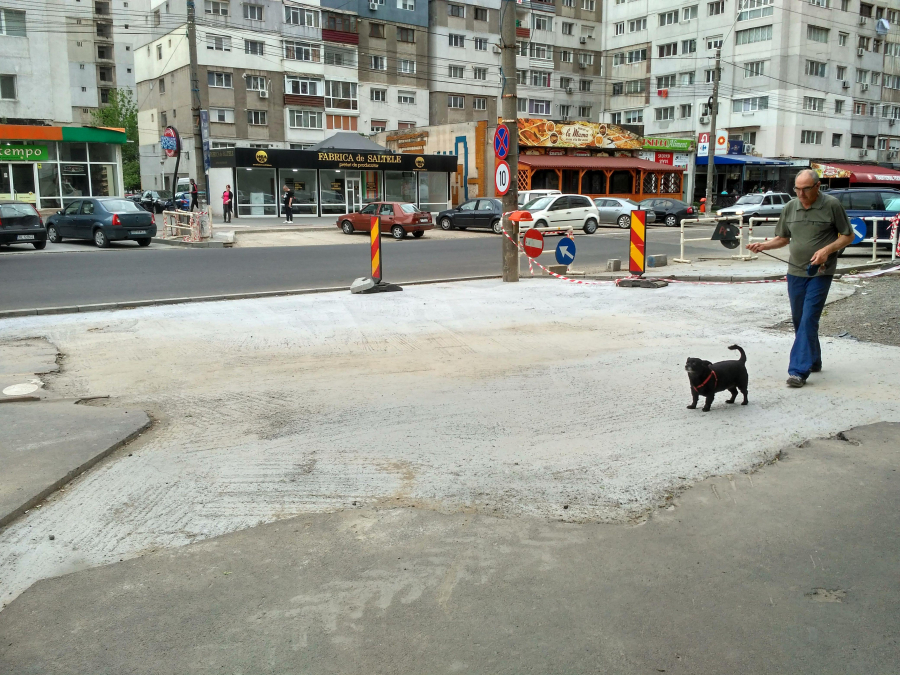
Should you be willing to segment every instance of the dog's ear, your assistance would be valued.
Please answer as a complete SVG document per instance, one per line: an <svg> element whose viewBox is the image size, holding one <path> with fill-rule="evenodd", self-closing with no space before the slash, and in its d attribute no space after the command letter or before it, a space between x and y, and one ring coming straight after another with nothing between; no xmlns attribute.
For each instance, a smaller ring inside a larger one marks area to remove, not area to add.
<svg viewBox="0 0 900 675"><path fill-rule="evenodd" d="M703 360L702 362L705 366L710 367L712 364L713 363L707 360Z"/></svg>

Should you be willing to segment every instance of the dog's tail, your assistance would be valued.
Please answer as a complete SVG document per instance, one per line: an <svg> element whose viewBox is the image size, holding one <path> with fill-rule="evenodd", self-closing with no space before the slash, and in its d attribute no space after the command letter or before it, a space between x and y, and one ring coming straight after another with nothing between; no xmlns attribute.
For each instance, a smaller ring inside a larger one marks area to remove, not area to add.
<svg viewBox="0 0 900 675"><path fill-rule="evenodd" d="M729 349L736 350L740 352L740 356L739 363L746 363L746 355L743 349L739 346L735 344L730 346Z"/></svg>

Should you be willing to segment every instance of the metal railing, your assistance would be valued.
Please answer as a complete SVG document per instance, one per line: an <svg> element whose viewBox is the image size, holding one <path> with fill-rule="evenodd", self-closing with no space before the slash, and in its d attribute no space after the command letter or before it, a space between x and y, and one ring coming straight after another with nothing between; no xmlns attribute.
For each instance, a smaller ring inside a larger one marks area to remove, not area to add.
<svg viewBox="0 0 900 675"><path fill-rule="evenodd" d="M212 225L208 211L193 212L176 210L177 211L164 211L161 235L162 238L177 239L187 242L198 242L207 241L212 238Z"/></svg>
<svg viewBox="0 0 900 675"><path fill-rule="evenodd" d="M742 231L743 223L743 216L715 216L715 217L683 219L680 224L680 254L678 258L673 258L673 262L684 263L690 263L691 259L686 259L685 254L685 242L690 241L710 241L709 237L705 237L685 238L685 225L716 225L720 222L727 221L739 221L739 227ZM741 255L731 256L735 258L748 259L750 257L743 253L743 244L741 244Z"/></svg>
<svg viewBox="0 0 900 675"><path fill-rule="evenodd" d="M884 243L884 239L879 240L878 235L878 223L882 221L891 221L894 217L874 217L870 216L861 218L862 220L871 222L873 236L862 240L860 244L872 243L872 257L869 262L873 263L878 262L878 243ZM748 241L767 241L771 237L754 237L753 232L754 224L766 221L773 221L777 222L779 218L766 218L754 217L749 219ZM896 261L898 256L898 239L900 239L900 226L894 229L891 240L891 262Z"/></svg>

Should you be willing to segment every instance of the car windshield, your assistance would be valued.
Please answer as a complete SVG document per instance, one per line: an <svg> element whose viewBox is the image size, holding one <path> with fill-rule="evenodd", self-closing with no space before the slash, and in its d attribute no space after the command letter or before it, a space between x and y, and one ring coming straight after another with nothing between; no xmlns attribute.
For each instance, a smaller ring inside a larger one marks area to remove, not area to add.
<svg viewBox="0 0 900 675"><path fill-rule="evenodd" d="M168 199L172 197L172 193L170 191L166 190L160 190L155 194L157 194L159 198Z"/></svg>
<svg viewBox="0 0 900 675"><path fill-rule="evenodd" d="M121 213L144 212L142 208L130 200L120 199L114 200L105 200L100 202L105 210L111 213Z"/></svg>
<svg viewBox="0 0 900 675"><path fill-rule="evenodd" d="M757 194L750 194L742 196L737 200L736 205L750 205L761 204L765 195Z"/></svg>
<svg viewBox="0 0 900 675"><path fill-rule="evenodd" d="M416 205L412 204L402 204L400 207L403 212L408 213L412 213L423 212Z"/></svg>
<svg viewBox="0 0 900 675"><path fill-rule="evenodd" d="M17 204L13 203L0 206L0 217L5 218L24 217L22 216L32 217L36 217L38 214L32 206L28 204Z"/></svg>
<svg viewBox="0 0 900 675"><path fill-rule="evenodd" d="M553 200L553 197L541 197L531 201L524 205L523 209L530 211L538 211L543 210L548 207Z"/></svg>

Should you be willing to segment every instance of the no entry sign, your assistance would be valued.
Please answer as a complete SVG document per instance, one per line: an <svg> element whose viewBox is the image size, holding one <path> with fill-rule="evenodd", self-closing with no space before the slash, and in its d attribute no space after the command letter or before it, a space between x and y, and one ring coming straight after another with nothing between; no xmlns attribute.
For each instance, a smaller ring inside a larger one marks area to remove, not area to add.
<svg viewBox="0 0 900 675"><path fill-rule="evenodd" d="M165 150L167 157L175 157L178 153L179 148L177 132L173 127L167 126L164 131L161 141L161 147Z"/></svg>
<svg viewBox="0 0 900 675"><path fill-rule="evenodd" d="M510 133L507 125L499 124L495 132L493 141L494 145L495 154L498 159L505 160L508 155L510 143Z"/></svg>
<svg viewBox="0 0 900 675"><path fill-rule="evenodd" d="M511 178L510 173L510 168L507 162L502 160L498 160L495 172L495 183L496 193L501 196L506 194L509 190Z"/></svg>
<svg viewBox="0 0 900 675"><path fill-rule="evenodd" d="M530 258L536 258L543 252L544 244L544 239L542 233L537 230L532 228L525 232L523 243L523 248L526 255Z"/></svg>

